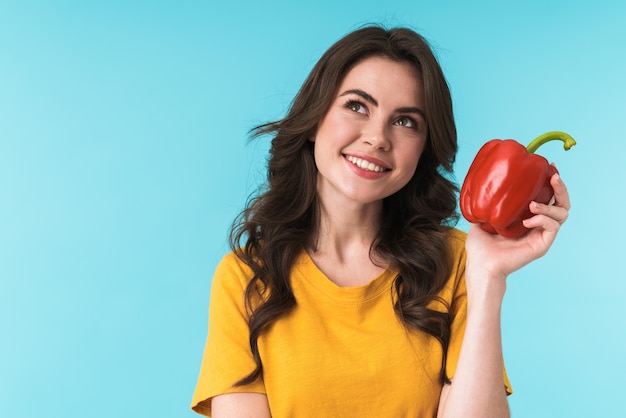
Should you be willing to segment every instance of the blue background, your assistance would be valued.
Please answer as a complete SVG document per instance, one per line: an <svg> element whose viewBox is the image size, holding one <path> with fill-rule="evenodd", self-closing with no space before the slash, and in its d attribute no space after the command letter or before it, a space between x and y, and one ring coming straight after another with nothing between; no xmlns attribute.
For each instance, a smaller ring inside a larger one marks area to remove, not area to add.
<svg viewBox="0 0 626 418"><path fill-rule="evenodd" d="M531 0L516 2L396 0L392 2L323 0L297 5L292 2L128 1L25 1L0 1L0 371L0 417L193 417L189 407L203 350L211 275L226 248L228 226L262 178L267 142L246 143L247 131L258 123L280 118L313 64L334 41L364 23L411 26L431 40L450 83L457 117L460 148L456 170L460 182L479 147L490 138L511 137L524 143L549 130L565 130L579 141L567 154L557 142L545 145L539 152L557 164L572 194L572 214L549 255L510 277L503 316L505 357L515 393L510 399L514 417L626 417L620 382L625 372L626 273L617 265L624 252L625 224L622 220L625 168L622 152L626 89L626 7L622 1Z"/></svg>

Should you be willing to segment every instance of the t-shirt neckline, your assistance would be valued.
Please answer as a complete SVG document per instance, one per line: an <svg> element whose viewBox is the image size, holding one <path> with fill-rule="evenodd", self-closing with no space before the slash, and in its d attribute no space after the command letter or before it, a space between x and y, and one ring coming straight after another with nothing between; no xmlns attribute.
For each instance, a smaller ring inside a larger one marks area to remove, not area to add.
<svg viewBox="0 0 626 418"><path fill-rule="evenodd" d="M357 286L341 286L335 283L322 272L310 257L311 256L303 249L294 262L294 273L313 287L320 292L337 301L351 304L358 303L364 303L377 298L384 294L389 294L393 280L398 275L392 268L388 267L366 284Z"/></svg>

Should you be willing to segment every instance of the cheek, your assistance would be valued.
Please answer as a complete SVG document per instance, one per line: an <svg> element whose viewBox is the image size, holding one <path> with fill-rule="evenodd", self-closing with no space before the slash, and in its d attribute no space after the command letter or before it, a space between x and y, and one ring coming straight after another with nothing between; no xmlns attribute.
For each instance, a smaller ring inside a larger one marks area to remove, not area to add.
<svg viewBox="0 0 626 418"><path fill-rule="evenodd" d="M424 150L424 143L420 143L418 144L413 144L405 149L401 153L404 163L406 167L412 167L414 172L418 165Z"/></svg>
<svg viewBox="0 0 626 418"><path fill-rule="evenodd" d="M330 112L320 125L317 132L316 139L317 141L322 140L328 143L340 144L343 142L353 140L358 134L358 126L357 126L338 112Z"/></svg>

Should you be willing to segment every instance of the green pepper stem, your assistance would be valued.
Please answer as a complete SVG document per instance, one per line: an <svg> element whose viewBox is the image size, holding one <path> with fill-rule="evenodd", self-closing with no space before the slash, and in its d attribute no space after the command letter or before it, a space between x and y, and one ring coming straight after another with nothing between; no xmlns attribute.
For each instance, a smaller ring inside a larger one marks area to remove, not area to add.
<svg viewBox="0 0 626 418"><path fill-rule="evenodd" d="M564 149L569 150L572 146L576 145L576 142L571 136L564 132L558 131L552 131L541 135L532 141L526 148L529 153L534 153L539 147L547 142L554 140L560 140L564 142Z"/></svg>

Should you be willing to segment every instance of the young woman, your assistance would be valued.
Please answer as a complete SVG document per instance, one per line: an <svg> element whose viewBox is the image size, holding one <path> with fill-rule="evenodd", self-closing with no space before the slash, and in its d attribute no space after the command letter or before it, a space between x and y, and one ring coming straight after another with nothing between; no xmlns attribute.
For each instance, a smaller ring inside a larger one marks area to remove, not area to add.
<svg viewBox="0 0 626 418"><path fill-rule="evenodd" d="M529 230L522 238L511 240L487 233L472 225L468 235L454 229L457 187L449 179L457 148L451 100L446 80L427 43L412 30L365 27L344 37L326 52L308 76L285 119L256 128L256 135L273 134L266 189L250 202L234 226L231 237L232 251L218 266L212 286L208 339L192 409L212 417L508 417L507 394L512 393L503 364L499 316L508 274L546 253L568 213L570 197L557 174L551 179L556 201L554 205L531 204L532 217L523 222Z"/></svg>

